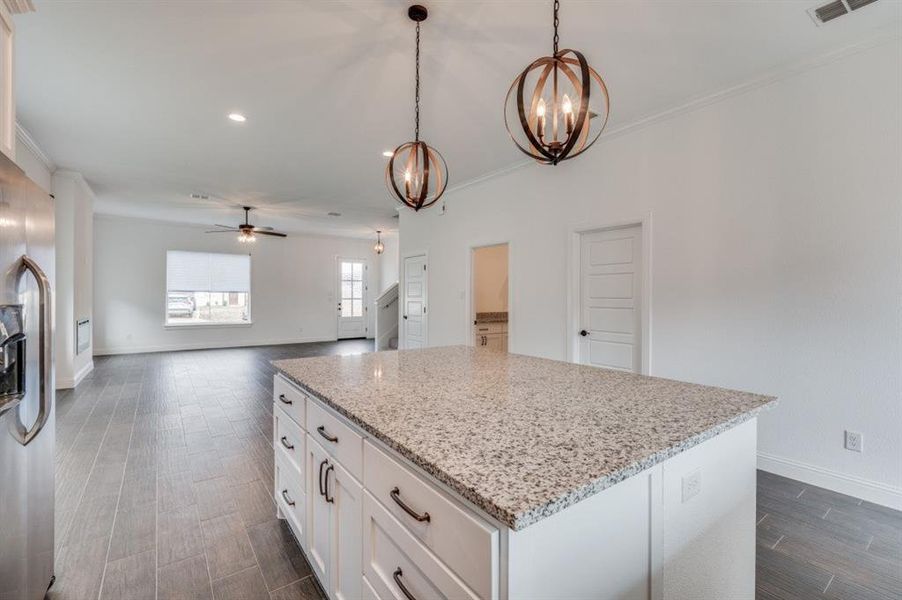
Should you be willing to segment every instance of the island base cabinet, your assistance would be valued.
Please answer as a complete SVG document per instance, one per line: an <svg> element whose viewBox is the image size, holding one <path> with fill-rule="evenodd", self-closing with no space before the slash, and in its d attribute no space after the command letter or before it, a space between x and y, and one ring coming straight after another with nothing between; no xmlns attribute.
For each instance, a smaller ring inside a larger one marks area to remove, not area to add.
<svg viewBox="0 0 902 600"><path fill-rule="evenodd" d="M418 600L458 599L475 599L479 597L424 546L368 492L363 492L363 575L380 599L405 599L414 598Z"/></svg>
<svg viewBox="0 0 902 600"><path fill-rule="evenodd" d="M308 434L308 469L312 479L309 505L308 544L308 558L315 575L333 600L350 600L360 598L362 594L361 565L361 504L362 486Z"/></svg>

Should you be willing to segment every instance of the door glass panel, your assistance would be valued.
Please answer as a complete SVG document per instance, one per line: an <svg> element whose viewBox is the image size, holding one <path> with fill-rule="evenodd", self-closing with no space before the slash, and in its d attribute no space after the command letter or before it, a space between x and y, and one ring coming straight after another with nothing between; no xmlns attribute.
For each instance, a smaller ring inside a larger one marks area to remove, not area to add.
<svg viewBox="0 0 902 600"><path fill-rule="evenodd" d="M342 261L340 270L341 276L341 317L358 318L363 316L363 302L364 284L363 280L364 266L362 262Z"/></svg>

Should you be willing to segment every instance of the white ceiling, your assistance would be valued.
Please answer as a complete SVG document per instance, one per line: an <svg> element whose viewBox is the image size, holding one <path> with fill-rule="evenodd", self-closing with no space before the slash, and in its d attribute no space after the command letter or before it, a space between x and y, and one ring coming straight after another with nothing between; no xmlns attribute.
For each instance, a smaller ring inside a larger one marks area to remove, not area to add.
<svg viewBox="0 0 902 600"><path fill-rule="evenodd" d="M326 2L173 0L152 2L35 2L38 12L17 16L17 119L58 166L82 172L97 193L97 212L199 223L239 222L241 203L260 207L256 221L291 231L367 235L375 229L395 229L395 204L384 187L382 152L412 138L413 25L406 17L407 1L334 1ZM611 130L762 76L775 70L901 27L902 1L883 0L818 28L806 12L818 1L563 1L561 13L561 46L581 49L606 80L612 96ZM502 109L511 79L532 60L551 51L550 1L432 2L423 31L422 137L441 151L449 164L451 187L522 161L504 129ZM225 118L231 111L245 112L249 121L239 125ZM192 191L210 194L210 201L190 200ZM330 210L343 213L339 218L325 216Z"/></svg>

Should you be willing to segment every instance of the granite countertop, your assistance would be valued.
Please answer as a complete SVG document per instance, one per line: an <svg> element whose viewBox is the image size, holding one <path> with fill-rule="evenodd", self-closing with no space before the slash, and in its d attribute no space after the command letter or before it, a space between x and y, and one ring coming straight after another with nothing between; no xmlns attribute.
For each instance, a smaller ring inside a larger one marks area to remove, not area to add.
<svg viewBox="0 0 902 600"><path fill-rule="evenodd" d="M476 324L485 323L508 323L508 312L482 312L476 314L475 320Z"/></svg>
<svg viewBox="0 0 902 600"><path fill-rule="evenodd" d="M280 372L492 516L517 531L755 416L776 398L465 346L454 346L416 350L387 351L356 355L279 360L272 363Z"/></svg>

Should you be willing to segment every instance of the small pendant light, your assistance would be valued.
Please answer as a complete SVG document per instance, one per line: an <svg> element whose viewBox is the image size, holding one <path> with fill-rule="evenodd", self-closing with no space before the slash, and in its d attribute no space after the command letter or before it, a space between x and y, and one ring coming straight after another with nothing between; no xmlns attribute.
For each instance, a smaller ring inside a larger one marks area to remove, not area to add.
<svg viewBox="0 0 902 600"><path fill-rule="evenodd" d="M597 72L589 66L582 52L569 49L559 50L559 0L553 0L553 54L534 60L513 82L508 93L505 106L505 125L514 142L521 151L543 164L555 165L564 160L576 157L589 148L598 138L607 123L609 112L609 99L607 87Z"/></svg>
<svg viewBox="0 0 902 600"><path fill-rule="evenodd" d="M374 250L376 254L382 254L384 251L384 245L381 239L381 230L377 230L377 241L374 246Z"/></svg>
<svg viewBox="0 0 902 600"><path fill-rule="evenodd" d="M420 62L420 23L427 19L428 13L427 9L420 5L413 5L408 10L408 17L416 23L415 98L415 132L414 141L402 144L395 149L386 168L386 183L389 189L398 200L415 211L431 206L441 197L447 185L447 165L439 152L422 141L419 136Z"/></svg>

